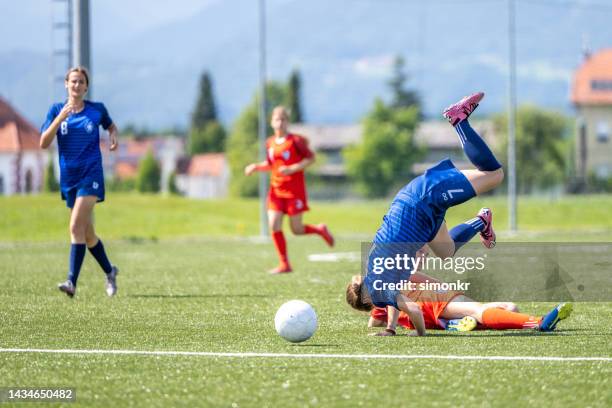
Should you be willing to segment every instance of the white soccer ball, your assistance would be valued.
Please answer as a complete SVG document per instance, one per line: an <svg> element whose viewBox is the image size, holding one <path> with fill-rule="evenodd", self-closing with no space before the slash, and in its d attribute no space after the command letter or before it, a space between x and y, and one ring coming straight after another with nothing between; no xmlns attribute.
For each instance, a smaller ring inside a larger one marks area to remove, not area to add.
<svg viewBox="0 0 612 408"><path fill-rule="evenodd" d="M283 304L278 310L275 316L275 327L278 334L286 340L290 342L297 343L302 342L310 338L315 332L317 328L317 315L311 305L301 300L292 300Z"/></svg>

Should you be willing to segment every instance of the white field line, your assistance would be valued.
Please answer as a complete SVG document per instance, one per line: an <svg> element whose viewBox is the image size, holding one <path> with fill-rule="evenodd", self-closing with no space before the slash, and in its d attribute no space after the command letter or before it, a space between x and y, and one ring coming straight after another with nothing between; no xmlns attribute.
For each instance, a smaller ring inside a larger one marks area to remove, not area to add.
<svg viewBox="0 0 612 408"><path fill-rule="evenodd" d="M396 355L374 354L322 354L310 353L306 354L290 353L216 352L165 351L127 350L110 350L44 349L0 348L0 353L35 353L58 354L72 354L121 355L142 355L165 356L187 356L241 358L284 358L307 359L375 359L408 360L433 359L440 360L470 360L493 361L549 361L566 362L595 361L612 362L612 357L566 357L544 356L485 356L453 355Z"/></svg>
<svg viewBox="0 0 612 408"><path fill-rule="evenodd" d="M336 252L334 253L322 253L312 254L308 255L308 260L312 262L337 262L344 261L353 262L357 262L361 260L361 256L360 252Z"/></svg>

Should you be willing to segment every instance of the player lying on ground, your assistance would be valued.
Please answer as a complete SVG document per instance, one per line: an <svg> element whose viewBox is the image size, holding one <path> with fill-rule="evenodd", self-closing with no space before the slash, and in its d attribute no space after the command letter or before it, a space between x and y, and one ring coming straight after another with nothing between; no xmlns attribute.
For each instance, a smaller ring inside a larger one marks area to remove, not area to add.
<svg viewBox="0 0 612 408"><path fill-rule="evenodd" d="M393 290L391 285L410 279L411 269L389 269L380 274L373 270L374 260L394 254L391 245L402 242L402 254L414 259L418 250L426 244L441 258L452 257L459 248L479 233L485 247L492 248L495 244L495 234L492 227L492 212L484 207L476 217L456 226L449 232L444 220L447 209L493 189L503 181L502 167L484 141L472 128L467 119L485 95L481 92L464 98L444 111L444 115L456 130L465 153L476 169L459 171L449 159L444 160L407 184L395 197L374 239L368 260L368 269L356 305L372 305L381 308L391 306L407 313L418 334L425 335L425 325L421 309L398 290ZM392 317L396 322L400 313L393 313Z"/></svg>
<svg viewBox="0 0 612 408"><path fill-rule="evenodd" d="M283 216L288 214L291 231L296 235L315 234L321 236L329 246L334 246L334 239L330 232L325 224L312 225L303 223L302 217L304 212L309 211L304 174L304 169L315 162L314 153L309 149L307 139L302 136L288 132L289 116L287 109L282 106L278 106L273 109L271 123L274 133L266 142L267 160L259 163L253 163L246 166L244 172L248 176L257 171L271 171L270 186L267 202L269 227L272 232L272 239L280 261L279 265L269 272L273 274L287 273L292 271L287 255L286 242L282 229Z"/></svg>
<svg viewBox="0 0 612 408"><path fill-rule="evenodd" d="M515 329L537 329L541 331L551 331L555 329L557 322L570 316L572 309L572 305L568 303L561 303L546 315L541 317L537 317L521 313L513 302L500 302L482 303L476 302L459 291L433 291L413 290L402 292L406 297L418 305L422 312L426 328L465 332L477 328L498 330ZM386 327L385 331L376 334L382 336L395 335L396 328L386 308L371 307L368 327ZM354 275L347 288L346 300L352 307L356 308L355 300L361 291L362 275ZM415 272L410 280L416 284L440 281L421 272ZM408 329L414 329L409 317L403 310L399 315L397 323L401 326Z"/></svg>

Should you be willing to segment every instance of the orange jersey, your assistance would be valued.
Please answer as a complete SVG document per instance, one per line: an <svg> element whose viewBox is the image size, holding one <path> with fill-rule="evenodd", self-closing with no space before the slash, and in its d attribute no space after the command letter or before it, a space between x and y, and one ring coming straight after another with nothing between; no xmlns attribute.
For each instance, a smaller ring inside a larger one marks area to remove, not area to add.
<svg viewBox="0 0 612 408"><path fill-rule="evenodd" d="M271 167L271 191L276 197L285 198L296 198L305 199L306 193L304 171L300 171L289 175L284 175L279 172L279 167L288 166L300 162L304 159L314 157L314 153L309 149L307 139L302 136L293 134L288 134L282 143L277 143L274 136L268 138L266 143L267 151L267 159L268 163Z"/></svg>

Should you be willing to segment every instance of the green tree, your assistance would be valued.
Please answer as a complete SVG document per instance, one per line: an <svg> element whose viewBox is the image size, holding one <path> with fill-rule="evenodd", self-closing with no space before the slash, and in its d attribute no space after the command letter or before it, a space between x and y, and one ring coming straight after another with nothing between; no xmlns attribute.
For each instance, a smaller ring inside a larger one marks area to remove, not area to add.
<svg viewBox="0 0 612 408"><path fill-rule="evenodd" d="M168 192L172 195L179 195L181 194L176 184L176 171L172 171L168 179Z"/></svg>
<svg viewBox="0 0 612 408"><path fill-rule="evenodd" d="M147 126L139 127L132 123L128 123L126 126L121 128L121 137L128 137L140 139L146 138L151 136L156 133L146 127Z"/></svg>
<svg viewBox="0 0 612 408"><path fill-rule="evenodd" d="M566 173L564 168L568 163L568 154L567 150L570 146L566 139L569 123L568 119L561 114L532 106L527 105L520 107L517 111L516 142L517 188L520 194L530 194L534 188L546 189L556 185L563 181ZM502 135L498 157L507 162L507 116L498 114L495 118L495 125L498 133Z"/></svg>
<svg viewBox="0 0 612 408"><path fill-rule="evenodd" d="M395 109L399 108L416 107L420 110L421 108L421 103L420 98L417 92L406 88L405 84L408 79L408 75L404 72L405 66L405 62L402 56L397 56L394 61L392 76L388 83L392 93L391 107Z"/></svg>
<svg viewBox="0 0 612 408"><path fill-rule="evenodd" d="M132 178L122 180L116 177L114 177L107 183L106 187L108 191L119 192L131 192L135 190L136 179Z"/></svg>
<svg viewBox="0 0 612 408"><path fill-rule="evenodd" d="M192 114L191 128L200 128L207 124L208 122L217 120L216 107L212 90L212 81L209 73L206 70L201 76L199 86L199 93L195 108Z"/></svg>
<svg viewBox="0 0 612 408"><path fill-rule="evenodd" d="M156 193L160 191L161 170L159 164L155 159L152 152L149 150L145 157L141 160L136 181L136 190L142 193L149 193L151 192Z"/></svg>
<svg viewBox="0 0 612 408"><path fill-rule="evenodd" d="M300 97L301 83L301 78L300 74L298 70L293 70L290 75L288 83L287 98L287 104L290 111L290 121L295 123L299 123L303 122L303 118L302 114Z"/></svg>
<svg viewBox="0 0 612 408"><path fill-rule="evenodd" d="M253 100L238 117L233 126L227 145L227 155L231 171L230 188L230 192L233 196L248 197L253 197L258 195L258 178L255 174L248 177L244 176L244 168L247 164L263 160L259 156L258 129L258 119L259 115L258 102L258 96L257 93ZM267 135L273 134L269 124L270 109L279 104L286 104L286 87L279 83L275 82L271 82L266 85L267 107L266 119L267 127Z"/></svg>
<svg viewBox="0 0 612 408"><path fill-rule="evenodd" d="M54 158L50 155L49 157L47 166L45 170L44 177L44 181L43 190L46 192L55 192L59 191L60 187L58 183L55 174Z"/></svg>
<svg viewBox="0 0 612 408"><path fill-rule="evenodd" d="M226 132L222 125L217 120L216 107L212 90L212 81L209 73L205 71L201 76L199 88L199 93L195 108L193 112L189 134L188 150L191 155L210 152L222 152L225 147Z"/></svg>
<svg viewBox="0 0 612 408"><path fill-rule="evenodd" d="M202 153L215 152L223 152L225 148L226 136L225 130L219 122L215 121L211 121L201 127L193 128L190 134L188 150L191 155Z"/></svg>
<svg viewBox="0 0 612 408"><path fill-rule="evenodd" d="M367 115L363 124L363 139L361 144L347 149L344 154L347 165L348 174L357 184L359 190L369 198L388 196L391 189L400 183L405 183L411 174L411 166L424 156L425 151L423 147L417 146L414 136L419 117L419 109L415 106L404 108L395 108L385 105L381 100L377 99L372 110Z"/></svg>

